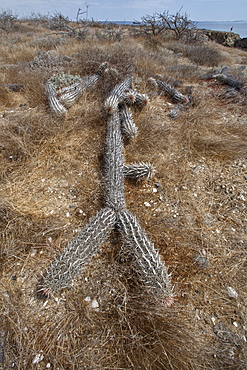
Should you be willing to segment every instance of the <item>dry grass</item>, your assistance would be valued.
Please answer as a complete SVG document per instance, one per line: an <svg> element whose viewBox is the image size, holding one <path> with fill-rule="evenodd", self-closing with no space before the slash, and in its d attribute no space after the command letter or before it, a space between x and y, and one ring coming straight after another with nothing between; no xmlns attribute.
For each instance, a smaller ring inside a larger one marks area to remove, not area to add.
<svg viewBox="0 0 247 370"><path fill-rule="evenodd" d="M219 98L225 87L214 81L200 81L199 76L211 69L196 66L187 59L168 50L169 44L161 39L154 45L141 38L126 37L121 41L113 43L106 39L99 40L93 27L84 42L72 39L53 42L47 35L47 30L39 26L28 33L1 35L0 83L20 83L25 86L18 93L0 86L1 113L0 150L1 195L0 218L1 240L0 254L1 264L1 292L0 365L4 369L111 369L173 370L246 369L246 304L247 300L246 287L246 200L247 158L246 98L239 93L235 101ZM128 73L134 73L137 88L140 92L149 94L151 102L144 110L132 112L138 128L137 139L125 146L126 163L148 161L154 164L157 173L146 183L126 182L126 198L129 210L135 214L169 267L176 296L173 308L162 308L156 298L149 297L140 282L131 259L117 235L113 234L74 285L71 290L47 301L38 300L35 295L36 286L41 274L72 237L101 208L103 192L101 179L106 121L103 108L105 94ZM89 91L70 109L66 120L51 116L44 93L44 83L57 70L83 75L93 73L105 59L109 62L111 68L94 91ZM186 86L193 86L194 105L180 114L176 120L169 119L168 112L173 106L166 98L150 88L146 79L160 73L168 80L184 79L179 91L186 91ZM38 50L47 51L47 44L58 55L68 56L72 60L65 65L31 68L26 62L33 60ZM217 51L228 63L234 74L245 57L244 52L219 46ZM229 286L239 294L234 297L229 295ZM100 307L93 308L92 303L95 298Z"/></svg>

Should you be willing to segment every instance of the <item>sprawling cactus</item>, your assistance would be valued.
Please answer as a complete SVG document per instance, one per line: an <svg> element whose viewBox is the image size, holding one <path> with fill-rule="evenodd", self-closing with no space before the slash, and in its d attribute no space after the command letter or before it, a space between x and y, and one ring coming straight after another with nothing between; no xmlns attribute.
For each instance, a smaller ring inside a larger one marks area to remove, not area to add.
<svg viewBox="0 0 247 370"><path fill-rule="evenodd" d="M120 210L125 207L124 186L123 161L123 143L120 125L119 113L115 112L108 120L106 140L105 161L105 196L106 206L114 209L115 210Z"/></svg>
<svg viewBox="0 0 247 370"><path fill-rule="evenodd" d="M152 293L154 293L163 299L166 304L168 303L172 296L172 289L168 272L158 253L155 249L153 243L148 238L144 231L143 231L135 217L127 210L122 210L118 215L118 224L120 232L123 236L124 241L126 242L130 249L131 253L133 253L135 257L137 266L139 266L140 275L147 288L149 288Z"/></svg>
<svg viewBox="0 0 247 370"><path fill-rule="evenodd" d="M97 214L68 245L64 252L49 267L40 287L40 293L47 297L51 293L71 286L73 280L76 276L86 265L89 259L93 256L115 225L117 225L122 236L127 245L131 248L131 252L135 257L142 279L151 292L156 294L163 299L165 304L169 305L172 301L171 289L169 277L166 269L152 243L151 243L133 215L126 209L126 205L124 191L124 177L139 179L147 178L151 175L152 169L150 163L141 163L124 166L123 147L123 140L122 133L129 137L133 137L136 133L136 128L129 111L122 99L124 93L130 89L131 82L131 78L128 78L116 86L108 97L106 106L112 108L111 115L108 120L105 147L105 166L104 171L105 193L105 208L101 209ZM142 105L144 95L135 93L135 97ZM120 111L121 113L121 124L120 121Z"/></svg>
<svg viewBox="0 0 247 370"><path fill-rule="evenodd" d="M135 163L127 165L124 165L124 175L127 179L128 178L135 180L141 180L150 178L152 174L153 170L152 165L149 163L139 162L141 163Z"/></svg>
<svg viewBox="0 0 247 370"><path fill-rule="evenodd" d="M121 101L123 96L126 91L130 89L132 83L132 79L131 77L127 77L125 80L115 86L111 91L105 101L104 105L105 109L108 114L112 114L118 110L118 106L120 101Z"/></svg>
<svg viewBox="0 0 247 370"><path fill-rule="evenodd" d="M135 124L131 113L127 106L125 104L121 106L120 111L120 115L121 129L123 136L127 139L133 139L137 134L137 127Z"/></svg>
<svg viewBox="0 0 247 370"><path fill-rule="evenodd" d="M109 63L105 62L103 63L102 63L97 71L94 75L88 76L81 78L80 82L77 82L70 86L64 88L58 92L59 94L59 100L68 107L72 106L79 98L83 93L86 89L92 89L97 83L102 75L108 64Z"/></svg>
<svg viewBox="0 0 247 370"><path fill-rule="evenodd" d="M48 99L49 105L52 111L53 112L57 115L59 116L63 116L66 115L67 111L67 110L61 103L58 99L57 96L56 92L53 86L48 82L45 87L45 91Z"/></svg>
<svg viewBox="0 0 247 370"><path fill-rule="evenodd" d="M48 296L49 294L62 289L71 287L73 279L83 270L90 259L99 249L99 248L105 240L109 233L116 223L116 215L113 209L107 208L102 208L97 214L68 244L64 252L48 267L47 272L42 282L41 293Z"/></svg>
<svg viewBox="0 0 247 370"><path fill-rule="evenodd" d="M236 88L238 90L242 88L245 84L245 82L237 79L232 76L233 75L228 75L221 73L217 74L213 74L213 76L211 76L223 84L228 85L228 86Z"/></svg>
<svg viewBox="0 0 247 370"><path fill-rule="evenodd" d="M76 102L86 89L92 89L97 83L108 65L108 63L104 61L100 66L94 75L84 77L80 79L78 76L68 75L53 76L48 82L46 86L46 92L51 110L57 114L57 115L61 115L67 112L66 107L70 107ZM68 83L68 86L64 86L60 88L61 82L64 84Z"/></svg>
<svg viewBox="0 0 247 370"><path fill-rule="evenodd" d="M185 104L189 103L189 98L179 92L170 85L160 80L156 80L157 84L159 89L175 103L180 103Z"/></svg>

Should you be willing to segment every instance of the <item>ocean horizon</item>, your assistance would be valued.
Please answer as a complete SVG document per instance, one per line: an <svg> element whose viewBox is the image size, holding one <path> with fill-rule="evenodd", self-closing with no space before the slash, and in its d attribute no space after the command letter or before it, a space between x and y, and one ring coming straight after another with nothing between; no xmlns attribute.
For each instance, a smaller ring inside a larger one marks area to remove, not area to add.
<svg viewBox="0 0 247 370"><path fill-rule="evenodd" d="M220 31L229 32L232 28L232 32L235 33L239 34L241 38L243 38L247 37L247 21L241 21L243 20L239 21L193 21L196 25L197 29L203 29ZM110 23L115 23L119 24L132 25L139 22L142 23L139 21L105 21L105 22ZM100 22L104 23L104 21Z"/></svg>

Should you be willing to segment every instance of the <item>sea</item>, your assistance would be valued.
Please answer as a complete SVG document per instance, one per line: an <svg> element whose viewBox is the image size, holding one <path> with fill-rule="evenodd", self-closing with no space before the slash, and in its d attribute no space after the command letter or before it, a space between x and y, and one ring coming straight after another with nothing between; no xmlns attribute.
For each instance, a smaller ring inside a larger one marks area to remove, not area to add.
<svg viewBox="0 0 247 370"><path fill-rule="evenodd" d="M197 21L199 22L195 22L198 29L203 29L221 31L230 32L232 29L232 32L239 34L241 38L243 38L247 37L247 21L213 21L215 22L209 21Z"/></svg>
<svg viewBox="0 0 247 370"><path fill-rule="evenodd" d="M243 38L247 37L247 21L244 21L241 20L237 21L193 21L196 25L197 29L203 29L221 31L230 32L232 28L232 32L239 34L241 38ZM140 22L126 21L112 21L112 23L123 24L128 25L137 24Z"/></svg>

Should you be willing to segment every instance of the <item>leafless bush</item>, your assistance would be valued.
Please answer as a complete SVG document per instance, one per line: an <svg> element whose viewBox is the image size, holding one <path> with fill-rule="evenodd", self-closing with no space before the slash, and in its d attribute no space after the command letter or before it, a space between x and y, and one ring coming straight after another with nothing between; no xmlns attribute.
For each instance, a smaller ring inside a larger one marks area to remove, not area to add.
<svg viewBox="0 0 247 370"><path fill-rule="evenodd" d="M63 16L61 13L55 13L52 17L48 18L48 22L47 27L48 28L52 30L66 31L69 23L69 21L68 17Z"/></svg>
<svg viewBox="0 0 247 370"><path fill-rule="evenodd" d="M1 29L7 32L13 31L17 20L17 16L15 16L11 10L1 10L0 13L0 29Z"/></svg>
<svg viewBox="0 0 247 370"><path fill-rule="evenodd" d="M191 20L190 21L189 17L187 13L181 13L181 9L174 14L171 14L167 11L165 11L158 16L159 20L166 30L167 29L173 31L178 39L188 30L192 28L196 28L196 27L195 23Z"/></svg>
<svg viewBox="0 0 247 370"><path fill-rule="evenodd" d="M147 15L144 17L142 17L143 28L142 29L145 34L149 35L156 36L162 33L166 30L172 31L178 39L188 30L192 28L196 28L195 23L189 19L187 13L181 13L181 9L174 14L170 14L169 11L165 11L162 13L155 13L152 15Z"/></svg>
<svg viewBox="0 0 247 370"><path fill-rule="evenodd" d="M149 35L156 36L161 33L162 33L165 28L165 25L162 24L159 19L159 15L156 13L152 14L154 15L147 15L141 19L142 21L142 25L141 32L142 30L144 34Z"/></svg>

